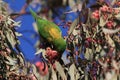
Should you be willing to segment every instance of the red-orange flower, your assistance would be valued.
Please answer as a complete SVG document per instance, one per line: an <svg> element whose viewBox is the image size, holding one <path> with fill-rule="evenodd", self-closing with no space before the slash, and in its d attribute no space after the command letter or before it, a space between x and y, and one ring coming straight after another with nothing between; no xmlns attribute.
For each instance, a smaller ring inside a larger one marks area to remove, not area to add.
<svg viewBox="0 0 120 80"><path fill-rule="evenodd" d="M44 62L39 62L41 61L37 62L35 63L37 64L35 64L38 69L40 74L43 76L45 76L48 72L48 65Z"/></svg>
<svg viewBox="0 0 120 80"><path fill-rule="evenodd" d="M4 19L4 18L1 14L0 16L0 22L5 20Z"/></svg>
<svg viewBox="0 0 120 80"><path fill-rule="evenodd" d="M109 29L113 28L114 25L113 20L112 22L111 20L106 23L107 28L111 28Z"/></svg>
<svg viewBox="0 0 120 80"><path fill-rule="evenodd" d="M46 53L47 57L50 61L56 58L58 55L57 51L53 50L49 47L46 48Z"/></svg>
<svg viewBox="0 0 120 80"><path fill-rule="evenodd" d="M99 15L99 10L95 10L92 14L92 18L93 18L97 20L98 20L100 16Z"/></svg>
<svg viewBox="0 0 120 80"><path fill-rule="evenodd" d="M100 8L102 12L104 12L108 11L109 7L105 5Z"/></svg>

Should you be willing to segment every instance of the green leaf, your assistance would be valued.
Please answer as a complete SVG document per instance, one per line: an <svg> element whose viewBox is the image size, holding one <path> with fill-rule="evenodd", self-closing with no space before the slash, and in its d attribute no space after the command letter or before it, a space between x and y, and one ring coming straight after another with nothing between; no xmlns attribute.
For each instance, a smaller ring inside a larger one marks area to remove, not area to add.
<svg viewBox="0 0 120 80"><path fill-rule="evenodd" d="M21 33L17 32L15 32L15 34L16 36L21 37L23 35Z"/></svg>
<svg viewBox="0 0 120 80"><path fill-rule="evenodd" d="M106 25L104 24L106 24L108 20L104 20L102 15L100 18L99 26L100 25L102 27Z"/></svg>
<svg viewBox="0 0 120 80"><path fill-rule="evenodd" d="M25 59L22 53L21 53L17 55L18 60L19 58L20 63L17 64L22 64L20 65L25 66Z"/></svg>
<svg viewBox="0 0 120 80"><path fill-rule="evenodd" d="M57 76L56 73L53 68L51 68L52 70L52 80L57 80Z"/></svg>
<svg viewBox="0 0 120 80"><path fill-rule="evenodd" d="M65 74L64 69L59 62L56 61L55 63L56 69L60 75L62 79L63 80L67 80L67 78Z"/></svg>
<svg viewBox="0 0 120 80"><path fill-rule="evenodd" d="M102 49L101 53L100 51L100 56L102 57L106 55L106 52Z"/></svg>
<svg viewBox="0 0 120 80"><path fill-rule="evenodd" d="M70 76L70 80L78 80L76 78L76 74L77 70L75 66L75 64L72 64L69 69L68 72Z"/></svg>
<svg viewBox="0 0 120 80"><path fill-rule="evenodd" d="M11 45L12 45L12 48L16 47L15 46L18 42L15 37L17 35L13 35L15 34L11 31L13 30L8 29L4 32L6 33L6 37Z"/></svg>
<svg viewBox="0 0 120 80"><path fill-rule="evenodd" d="M105 35L105 37L107 41L107 42L111 47L115 47L115 43L114 42L110 36L111 35L106 34L108 35Z"/></svg>
<svg viewBox="0 0 120 80"><path fill-rule="evenodd" d="M9 57L10 56L6 56L6 59L9 61L5 61L6 64L11 65L16 65L17 63L17 59Z"/></svg>
<svg viewBox="0 0 120 80"><path fill-rule="evenodd" d="M92 60L93 58L93 54L92 49L88 48L86 48L85 54L85 58L88 60Z"/></svg>
<svg viewBox="0 0 120 80"><path fill-rule="evenodd" d="M109 0L111 5L113 6L113 4L114 6L117 0Z"/></svg>
<svg viewBox="0 0 120 80"><path fill-rule="evenodd" d="M114 34L120 31L120 27L116 29L112 29L102 28L102 31L106 34Z"/></svg>
<svg viewBox="0 0 120 80"><path fill-rule="evenodd" d="M115 16L119 21L120 19L120 13L116 15Z"/></svg>
<svg viewBox="0 0 120 80"><path fill-rule="evenodd" d="M69 31L68 32L68 36L72 33L75 28L79 23L79 16L78 18L74 20L70 27Z"/></svg>
<svg viewBox="0 0 120 80"><path fill-rule="evenodd" d="M33 72L33 73L37 79L38 80L42 80L39 73L38 72L38 71L35 65L33 64L31 64Z"/></svg>

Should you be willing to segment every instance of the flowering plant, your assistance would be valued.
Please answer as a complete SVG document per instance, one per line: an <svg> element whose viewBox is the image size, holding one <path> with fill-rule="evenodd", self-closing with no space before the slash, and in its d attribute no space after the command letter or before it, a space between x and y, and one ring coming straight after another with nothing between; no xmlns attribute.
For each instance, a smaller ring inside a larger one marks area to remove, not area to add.
<svg viewBox="0 0 120 80"><path fill-rule="evenodd" d="M119 73L120 67L117 67L120 64L118 60L120 58L118 57L120 54L120 50L118 46L120 46L120 26L119 22L120 20L120 11L119 4L115 4L120 2L111 1L107 0L109 1L98 0L95 4L90 6L90 8L84 8L81 10L80 17L77 18L72 24L69 31L69 36L74 36L75 37L72 42L72 44L76 45L74 47L74 50L77 46L78 47L79 55L83 54L85 59L87 59L90 64L86 65L90 69L87 71L91 73L88 75L90 75L92 80L102 80L100 79L107 80L113 80L117 79ZM76 25L79 25L79 29L76 29ZM79 48L77 45L76 44L82 45ZM105 78L103 78L103 75L105 75ZM78 65L80 64L78 61ZM73 42L74 40L75 42L75 43ZM73 50L72 53L74 53ZM110 77L107 76L109 75ZM71 37L67 37L69 38ZM92 67L89 67L90 66ZM115 67L116 66L116 69ZM115 74L112 74L113 73Z"/></svg>
<svg viewBox="0 0 120 80"><path fill-rule="evenodd" d="M22 36L22 34L17 32L15 28L20 26L20 21L17 22L12 19L8 11L7 7L7 3L4 3L6 2L0 0L0 80L32 80L30 79L36 80L35 75L34 76L35 72L36 71L32 72L33 68L36 69L35 65L31 63L26 61L22 52L19 47L20 43L19 39L18 41L18 37Z"/></svg>
<svg viewBox="0 0 120 80"><path fill-rule="evenodd" d="M17 37L17 36L21 36L23 35L17 32L16 33L15 26L20 26L20 22L17 22L13 20L7 11L6 3L2 1L0 1L0 79L3 80L3 79L10 80L42 80L96 80L115 80L120 79L120 1L112 0L97 0L95 4L89 7L85 6L87 5L87 0L81 1L83 0L76 0L76 3L72 0L66 0L68 5L68 3L73 3L78 4L73 6L71 4L70 7L75 8L70 11L65 13L66 15L71 13L74 12L79 14L78 18L73 21L72 24L67 25L68 31L68 35L64 36L66 41L67 45L65 52L60 56L57 55L57 50L53 50L50 46L46 48L42 48L39 44L36 48L36 49L40 49L36 52L36 56L40 56L41 61L39 61L34 64L31 63L26 61L19 47L20 42L19 41ZM25 8L30 4L31 6L34 2L34 5L38 3L40 1L35 2L31 0L27 0L27 3L21 12L22 15L26 13ZM54 6L50 5L52 9L54 13ZM60 61L58 60L58 56L62 60ZM49 2L53 1L54 3L54 0L48 0ZM57 6L56 4L54 5L58 7L62 5ZM45 40L41 43L44 44ZM39 0L42 1L47 1L45 0ZM47 15L46 19L49 16ZM41 41L40 39L39 42Z"/></svg>

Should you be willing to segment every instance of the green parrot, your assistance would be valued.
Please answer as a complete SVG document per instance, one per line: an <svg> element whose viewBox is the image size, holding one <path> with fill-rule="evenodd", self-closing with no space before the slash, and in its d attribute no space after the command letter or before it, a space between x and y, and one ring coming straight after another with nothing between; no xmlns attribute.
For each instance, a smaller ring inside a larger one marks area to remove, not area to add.
<svg viewBox="0 0 120 80"><path fill-rule="evenodd" d="M40 37L41 37L46 41L54 46L55 50L59 52L58 53L62 54L66 48L66 41L63 39L60 28L55 24L54 23L47 20L43 19L38 16L37 15L31 8L30 11L33 17L35 18L38 29L38 30Z"/></svg>

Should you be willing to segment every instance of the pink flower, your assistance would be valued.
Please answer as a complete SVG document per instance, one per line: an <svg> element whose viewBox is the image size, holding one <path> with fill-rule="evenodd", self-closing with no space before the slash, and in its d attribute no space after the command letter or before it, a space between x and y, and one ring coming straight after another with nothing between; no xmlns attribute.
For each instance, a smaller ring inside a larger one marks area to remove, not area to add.
<svg viewBox="0 0 120 80"><path fill-rule="evenodd" d="M37 80L35 76L32 74L30 75L29 76L30 80Z"/></svg>
<svg viewBox="0 0 120 80"><path fill-rule="evenodd" d="M0 15L0 22L3 21L5 21L5 17L4 19L3 15Z"/></svg>
<svg viewBox="0 0 120 80"><path fill-rule="evenodd" d="M115 3L117 6L120 6L120 1L119 1Z"/></svg>
<svg viewBox="0 0 120 80"><path fill-rule="evenodd" d="M92 18L97 19L98 20L100 16L99 15L99 10L95 10L92 14Z"/></svg>
<svg viewBox="0 0 120 80"><path fill-rule="evenodd" d="M102 9L100 10L104 12L108 11L109 7L105 5L99 9Z"/></svg>
<svg viewBox="0 0 120 80"><path fill-rule="evenodd" d="M116 9L114 9L114 13L117 14L120 12L120 10Z"/></svg>
<svg viewBox="0 0 120 80"><path fill-rule="evenodd" d="M38 69L40 74L43 76L45 76L48 72L48 67L46 63L42 62L38 61L40 62L36 62L36 64L35 64Z"/></svg>
<svg viewBox="0 0 120 80"><path fill-rule="evenodd" d="M111 20L106 23L107 28L111 28L110 29L114 26L113 20L112 22Z"/></svg>
<svg viewBox="0 0 120 80"><path fill-rule="evenodd" d="M107 20L108 16L109 15L105 13L104 15L103 13L103 19L106 20Z"/></svg>
<svg viewBox="0 0 120 80"><path fill-rule="evenodd" d="M56 59L58 55L57 51L53 50L49 47L46 48L46 53L48 60L52 61L52 60Z"/></svg>
<svg viewBox="0 0 120 80"><path fill-rule="evenodd" d="M10 55L11 51L9 48L6 48L6 50Z"/></svg>

